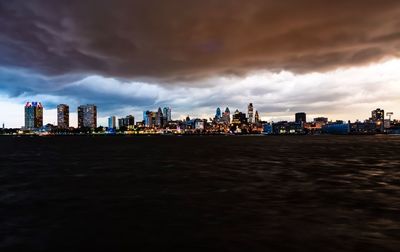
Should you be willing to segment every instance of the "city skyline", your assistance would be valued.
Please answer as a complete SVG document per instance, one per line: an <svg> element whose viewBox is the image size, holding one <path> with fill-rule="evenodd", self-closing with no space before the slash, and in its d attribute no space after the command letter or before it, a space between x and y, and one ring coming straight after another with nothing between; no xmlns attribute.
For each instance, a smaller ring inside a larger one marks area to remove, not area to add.
<svg viewBox="0 0 400 252"><path fill-rule="evenodd" d="M157 114L157 112L150 111L155 107L136 113L130 113L128 116L124 115L109 115L105 117L99 118L96 104L79 105L75 110L69 111L69 104L58 104L55 109L46 110L46 109L42 104L42 102L33 102L29 101L25 103L25 108L22 112L23 116L20 120L25 121L22 125L9 127L7 128L21 128L26 127L26 107L31 104L38 104L40 105L42 117L41 121L41 125L51 124L54 125L59 125L60 121L70 127L79 128L79 112L83 106L83 108L90 106L94 106L95 114L95 119L93 119L96 126L108 127L110 123L110 117L114 117L115 125L119 125L118 120L131 116L145 120L145 112L149 112ZM368 119L368 117L363 117L363 115L357 116L357 119L344 119L337 116L326 116L330 113L320 114L311 114L305 111L290 112L290 115L283 117L277 117L269 116L263 117L258 115L266 114L254 107L252 102L247 104L246 108L237 108L233 110L243 112L249 120L249 122L253 122L256 114L260 121L270 122L289 121L298 122L297 116L303 117L302 113L309 118L327 118L329 117L330 121L363 121ZM165 112L165 109L168 109L168 121L183 120L188 116L194 118L204 119L208 120L216 117L219 109L219 112L222 119L223 115L221 112L222 107L214 108L214 114L211 112L204 113L199 116L195 114L181 114L178 116L172 116L171 107L167 106L158 108L161 109L161 113ZM387 112L391 113L390 118L396 120L399 115L392 111L386 110ZM65 107L65 114L60 113L60 107ZM161 115L165 121L166 117L165 113ZM305 122L310 122L313 120L301 120ZM64 125L60 128L69 128ZM249 118L249 113L250 109L252 112ZM7 126L3 121L2 125ZM232 112L230 116L232 119ZM368 113L373 109L371 108ZM274 118L278 118L275 121ZM67 120L64 122L61 120ZM226 107L228 110L229 106ZM50 117L51 119L45 118Z"/></svg>
<svg viewBox="0 0 400 252"><path fill-rule="evenodd" d="M98 112L96 104L79 105L77 108L77 119L78 123L76 127L70 124L69 109L69 105L60 103L57 107L57 124L47 124L55 126L59 129L78 128L89 128L94 129L98 127L113 128L117 128L126 127L131 130L136 127L163 128L170 122L185 121L191 120L189 113L184 119L172 117L172 107L159 107L157 111L145 110L143 114L142 120L136 118L136 125L134 115L118 117L114 115L110 115L107 119L107 125L98 125ZM237 109L231 114L228 106L223 113L220 107L216 107L215 115L207 118L192 117L192 119L219 124L236 124L244 122L250 125L259 125L284 122L292 122L301 125L312 122L317 123L331 124L347 122L351 123L351 120L328 120L328 117L318 116L313 116L311 121L306 119L311 117L304 111L295 113L293 118L287 120L273 121L262 120L259 116L258 110L254 108L253 103L249 102L247 108L247 113ZM43 116L44 107L41 102L34 101L28 102L24 106L24 115L25 125L20 129L38 129L45 126ZM393 118L394 113L377 108L371 111L371 117L353 121L354 123L372 122L376 123L378 128L383 132L387 126L388 129L392 120L397 124L400 120Z"/></svg>
<svg viewBox="0 0 400 252"><path fill-rule="evenodd" d="M30 100L40 100L46 108L44 124L58 122L53 112L58 104L65 103L73 107L89 103L101 107L98 117L99 125L106 125L109 115L123 116L129 114L139 117L143 111L157 107L172 106L177 118L184 118L187 114L203 118L212 117L215 107L224 106L245 111L248 101L257 104L261 119L278 121L288 119L296 111L307 111L309 115L355 121L377 106L400 115L400 79L399 38L397 29L400 10L398 2L389 0L366 3L360 0L346 1L336 1L328 4L311 0L276 3L253 0L239 5L231 1L209 1L198 3L191 1L179 4L156 1L160 8L153 9L151 4L144 2L140 4L124 0L101 4L94 10L90 1L72 5L65 1L52 3L16 1L0 3L0 13L4 21L0 29L2 35L0 52L0 107L0 122L9 127L18 127L22 126L20 104ZM77 126L75 111L71 111L71 126ZM187 15L176 13L177 8L184 8ZM113 8L115 12L101 11ZM148 19L140 18L145 14Z"/></svg>
<svg viewBox="0 0 400 252"><path fill-rule="evenodd" d="M57 115L58 121L57 125L48 124L43 126L43 107L41 102L26 102L25 107L25 125L19 129L5 129L3 124L2 134L37 134L42 135L89 134L109 134L113 135L120 134L205 134L253 134L276 135L312 135L329 134L352 135L393 134L400 134L400 121L392 118L394 114L378 107L371 111L371 116L362 120L351 121L337 120L330 120L326 117L307 117L307 112L295 112L294 120L276 121L262 121L259 116L258 110L254 110L253 102L247 105L247 113L236 109L232 114L227 106L222 114L221 107L216 108L214 118L195 118L188 116L182 120L172 118L171 107L159 107L156 111L144 110L142 120L138 119L131 115L119 118L110 115L107 127L97 125L97 106L93 104L80 105L77 109L78 113L78 127L69 127L69 106L65 104L58 104L57 109Z"/></svg>

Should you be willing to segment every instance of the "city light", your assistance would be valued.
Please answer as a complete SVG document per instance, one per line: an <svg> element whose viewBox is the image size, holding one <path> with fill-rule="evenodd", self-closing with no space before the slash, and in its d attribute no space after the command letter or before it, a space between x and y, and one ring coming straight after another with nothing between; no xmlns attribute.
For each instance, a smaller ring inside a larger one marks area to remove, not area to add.
<svg viewBox="0 0 400 252"><path fill-rule="evenodd" d="M160 108L156 111L144 111L142 120L136 120L131 114L124 117L109 116L107 127L97 126L97 106L93 104L82 105L77 108L78 122L78 128L69 127L69 106L65 104L58 104L57 109L57 125L47 124L43 126L43 105L39 102L26 102L25 107L25 126L20 129L2 129L2 134L29 134L50 135L83 134L131 135L150 134L163 135L174 134L217 134L240 135L246 134L263 135L304 135L337 134L346 135L353 134L400 134L400 121L390 119L394 112L388 112L389 119L385 119L385 111L379 108L371 111L371 117L363 121L347 122L339 120L330 121L325 117L317 117L310 121L305 112L297 112L294 116L294 121L280 121L276 122L260 120L259 112L254 109L253 103L248 103L247 114L236 109L232 115L228 106L222 114L219 106L216 110L214 118L192 118L188 116L183 120L172 120L172 109L168 107Z"/></svg>

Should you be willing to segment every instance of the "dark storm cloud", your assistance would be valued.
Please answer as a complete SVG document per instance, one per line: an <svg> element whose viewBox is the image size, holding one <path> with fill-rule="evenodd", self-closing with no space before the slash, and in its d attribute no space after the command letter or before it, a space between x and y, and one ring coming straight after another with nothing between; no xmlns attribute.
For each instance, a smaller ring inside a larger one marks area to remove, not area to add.
<svg viewBox="0 0 400 252"><path fill-rule="evenodd" d="M156 103L157 94L155 86L142 83L124 83L109 77L109 79L96 76L86 77L69 75L63 76L48 77L19 69L8 69L0 67L0 99L3 94L10 99L25 99L27 100L39 98L47 109L55 108L59 103L70 103L76 105L89 103L100 104L103 112L112 110L121 106L150 106Z"/></svg>
<svg viewBox="0 0 400 252"><path fill-rule="evenodd" d="M170 0L145 0L141 1L121 0L79 0L15 0L0 2L0 65L30 68L47 75L74 74L96 74L124 78L163 80L190 80L211 75L229 74L243 74L250 70L264 69L275 70L284 69L297 72L323 71L343 66L362 64L382 59L387 56L399 56L400 33L399 28L400 0L340 0L332 1L310 0L288 0L284 1L258 0L245 1L229 0L212 1Z"/></svg>

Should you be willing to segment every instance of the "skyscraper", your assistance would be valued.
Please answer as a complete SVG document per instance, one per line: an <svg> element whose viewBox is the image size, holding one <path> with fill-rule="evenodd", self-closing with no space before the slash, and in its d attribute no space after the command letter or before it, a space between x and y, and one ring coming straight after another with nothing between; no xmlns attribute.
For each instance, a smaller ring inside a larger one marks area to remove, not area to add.
<svg viewBox="0 0 400 252"><path fill-rule="evenodd" d="M125 127L130 130L134 128L135 120L134 116L130 115L129 115L124 118L122 118L118 119L118 124L120 129L124 127Z"/></svg>
<svg viewBox="0 0 400 252"><path fill-rule="evenodd" d="M371 114L371 119L376 125L376 130L382 132L384 131L384 124L385 114L383 109L377 108L377 109L372 111Z"/></svg>
<svg viewBox="0 0 400 252"><path fill-rule="evenodd" d="M259 114L257 110L255 112L254 123L256 123L256 124L260 122Z"/></svg>
<svg viewBox="0 0 400 252"><path fill-rule="evenodd" d="M232 123L235 124L243 124L247 123L247 121L246 114L241 112L237 109L233 115L232 118Z"/></svg>
<svg viewBox="0 0 400 252"><path fill-rule="evenodd" d="M156 120L155 125L158 127L162 127L163 125L163 115L162 110L159 106L156 116Z"/></svg>
<svg viewBox="0 0 400 252"><path fill-rule="evenodd" d="M385 116L384 112L385 111L379 108L376 108L378 109L372 111L371 114L372 115L371 119L374 121L383 121Z"/></svg>
<svg viewBox="0 0 400 252"><path fill-rule="evenodd" d="M230 111L228 107L226 107L225 111L222 116L222 119L224 123L229 124L231 120L230 113Z"/></svg>
<svg viewBox="0 0 400 252"><path fill-rule="evenodd" d="M25 128L28 129L34 129L39 128L43 126L43 107L41 103L39 102L27 102L25 106Z"/></svg>
<svg viewBox="0 0 400 252"><path fill-rule="evenodd" d="M215 119L217 119L217 120L221 118L221 109L218 107L216 110Z"/></svg>
<svg viewBox="0 0 400 252"><path fill-rule="evenodd" d="M149 111L144 111L143 114L145 127L154 127L154 126L156 123L157 116L157 112Z"/></svg>
<svg viewBox="0 0 400 252"><path fill-rule="evenodd" d="M251 102L248 106L248 122L250 123L254 123L253 112L253 105Z"/></svg>
<svg viewBox="0 0 400 252"><path fill-rule="evenodd" d="M150 111L146 110L148 111L143 111L143 122L146 127L149 123L148 120L148 116L147 116Z"/></svg>
<svg viewBox="0 0 400 252"><path fill-rule="evenodd" d="M91 128L93 129L97 127L97 107L94 105L88 104L86 105L82 105L78 107L78 128Z"/></svg>
<svg viewBox="0 0 400 252"><path fill-rule="evenodd" d="M116 127L116 117L114 116L112 116L108 118L108 128L113 129L117 128Z"/></svg>
<svg viewBox="0 0 400 252"><path fill-rule="evenodd" d="M119 129L121 129L125 127L126 127L125 118L118 118L118 125Z"/></svg>
<svg viewBox="0 0 400 252"><path fill-rule="evenodd" d="M135 119L133 115L129 115L125 117L125 121L126 125L128 128L129 129L133 129L135 124Z"/></svg>
<svg viewBox="0 0 400 252"><path fill-rule="evenodd" d="M298 123L305 123L306 121L306 113L302 112L299 112L295 114L295 122Z"/></svg>
<svg viewBox="0 0 400 252"><path fill-rule="evenodd" d="M164 123L170 122L172 119L171 112L171 108L169 107L164 107L162 112L164 121Z"/></svg>
<svg viewBox="0 0 400 252"><path fill-rule="evenodd" d="M65 104L59 104L57 107L57 122L58 128L66 129L69 128L69 106Z"/></svg>

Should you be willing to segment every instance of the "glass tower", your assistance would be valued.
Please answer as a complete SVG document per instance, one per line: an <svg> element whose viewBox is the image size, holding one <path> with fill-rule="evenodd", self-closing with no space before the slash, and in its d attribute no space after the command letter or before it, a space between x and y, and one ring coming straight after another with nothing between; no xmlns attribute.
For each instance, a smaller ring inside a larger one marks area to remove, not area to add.
<svg viewBox="0 0 400 252"><path fill-rule="evenodd" d="M39 128L43 126L43 107L41 103L39 102L27 102L25 105L25 128L28 129L34 129Z"/></svg>

